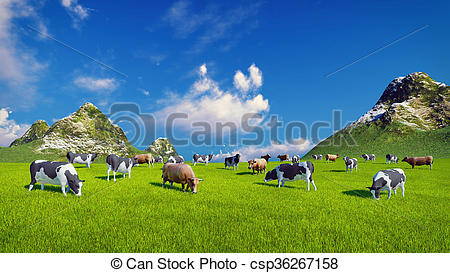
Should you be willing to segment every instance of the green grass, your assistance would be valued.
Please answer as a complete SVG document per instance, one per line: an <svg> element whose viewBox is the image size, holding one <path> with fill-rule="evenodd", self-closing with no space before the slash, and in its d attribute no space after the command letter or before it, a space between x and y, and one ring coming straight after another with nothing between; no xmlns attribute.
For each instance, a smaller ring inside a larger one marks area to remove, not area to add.
<svg viewBox="0 0 450 273"><path fill-rule="evenodd" d="M373 153L380 157L384 158L387 153L394 153L400 160L406 156L422 156L431 155L435 158L450 158L450 126L443 128L430 131L420 131L412 129L406 126L402 126L396 123L383 127L379 124L374 123L369 126L365 125L360 126L350 132L345 129L331 136L317 145L304 156L304 159L311 159L311 155L316 154L322 154L324 157L327 153L359 157L363 153L371 154Z"/></svg>
<svg viewBox="0 0 450 273"><path fill-rule="evenodd" d="M275 180L265 185L262 175L251 175L244 162L238 171L225 170L222 163L193 166L196 176L205 179L199 186L198 194L182 193L179 183L171 189L161 187L161 163L155 169L140 166L133 169L131 179L118 178L118 182L106 181L106 164L93 164L91 170L76 164L80 177L85 180L81 198L70 194L65 198L60 191L60 187L48 185L42 192L38 183L32 191L28 193L29 175L29 163L0 163L0 252L445 252L449 252L450 159L436 159L432 172L427 166L416 167L413 171L407 163L386 166L380 158L375 164L359 162L359 172L351 174L343 172L345 163L341 160L335 163L314 162L316 171L313 177L319 190L307 192L304 181L286 182L285 188L277 188ZM400 166L407 174L405 199L401 197L400 191L388 201L384 191L379 201L372 200L365 187L371 185L373 176L378 170ZM270 169L276 166L279 162L269 162Z"/></svg>

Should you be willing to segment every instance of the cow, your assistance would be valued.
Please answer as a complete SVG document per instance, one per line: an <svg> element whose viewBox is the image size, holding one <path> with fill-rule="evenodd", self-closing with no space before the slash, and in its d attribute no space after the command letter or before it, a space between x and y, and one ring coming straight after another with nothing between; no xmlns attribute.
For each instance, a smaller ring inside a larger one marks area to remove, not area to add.
<svg viewBox="0 0 450 273"><path fill-rule="evenodd" d="M193 159L193 163L195 167L196 163L205 163L206 166L213 158L213 154L205 155L194 154Z"/></svg>
<svg viewBox="0 0 450 273"><path fill-rule="evenodd" d="M68 162L74 164L72 163L86 164L86 167L90 168L90 164L94 161L97 156L97 153L74 153L69 151L66 155Z"/></svg>
<svg viewBox="0 0 450 273"><path fill-rule="evenodd" d="M29 187L29 191L31 191L37 181L41 184L41 190L44 190L45 184L60 185L63 194L67 197L66 193L72 190L76 196L81 196L81 189L85 180L80 180L76 171L74 167L71 163L65 162L60 162L40 160L36 160L31 163L30 168L31 181Z"/></svg>
<svg viewBox="0 0 450 273"><path fill-rule="evenodd" d="M168 180L172 188L174 182L177 183L181 183L183 192L185 192L185 184L188 190L190 188L192 193L197 193L197 188L199 183L203 179L196 178L191 166L183 163L179 164L175 163L167 163L163 166L162 175L163 180L162 185L163 188Z"/></svg>
<svg viewBox="0 0 450 273"><path fill-rule="evenodd" d="M431 171L433 162L434 161L432 156L426 156L424 157L405 157L402 161L402 162L406 162L412 166L412 169L414 169L414 166L429 165Z"/></svg>
<svg viewBox="0 0 450 273"><path fill-rule="evenodd" d="M233 170L238 169L238 165L240 160L240 154L237 154L231 157L226 157L225 160L225 169L227 169L227 166L230 170L232 166L233 168Z"/></svg>
<svg viewBox="0 0 450 273"><path fill-rule="evenodd" d="M266 155L260 157L266 160L267 163L271 157L270 154L267 153Z"/></svg>
<svg viewBox="0 0 450 273"><path fill-rule="evenodd" d="M312 158L316 160L322 160L322 155L320 154L318 155L312 155Z"/></svg>
<svg viewBox="0 0 450 273"><path fill-rule="evenodd" d="M163 159L162 156L156 156L158 157L154 157L155 161L155 163L163 163Z"/></svg>
<svg viewBox="0 0 450 273"><path fill-rule="evenodd" d="M106 159L107 169L107 181L109 181L109 177L110 171L113 171L114 181L116 181L116 173L122 173L124 178L126 173L127 174L128 174L130 180L131 176L131 168L138 164L135 158L120 157L114 154L109 154Z"/></svg>
<svg viewBox="0 0 450 273"><path fill-rule="evenodd" d="M177 156L170 156L166 163L184 163L184 159L183 156L179 156L175 155Z"/></svg>
<svg viewBox="0 0 450 273"><path fill-rule="evenodd" d="M308 161L295 164L281 164L271 171L267 172L264 182L268 183L266 182L273 180L278 180L278 187L283 187L285 181L295 181L301 179L307 181L307 190L310 191L310 182L316 191L317 189L312 178L312 175L314 171L314 166L312 162Z"/></svg>
<svg viewBox="0 0 450 273"><path fill-rule="evenodd" d="M373 154L362 154L361 157L362 158L365 160L365 164L367 161L371 161L374 162L375 160L375 155Z"/></svg>
<svg viewBox="0 0 450 273"><path fill-rule="evenodd" d="M279 161L289 161L289 155L287 154L283 154L285 155L278 155L277 158L281 160Z"/></svg>
<svg viewBox="0 0 450 273"><path fill-rule="evenodd" d="M248 161L249 165L248 169L253 169L253 173L251 174L255 174L255 169L257 173L257 174L261 173L263 170L265 174L266 172L267 161L264 159L256 159L255 157L255 159Z"/></svg>
<svg viewBox="0 0 450 273"><path fill-rule="evenodd" d="M300 156L298 155L294 155L292 158L292 163L298 163L300 160Z"/></svg>
<svg viewBox="0 0 450 273"><path fill-rule="evenodd" d="M389 164L387 163L391 164L393 162L398 163L398 159L396 155L392 154L386 154L386 164Z"/></svg>
<svg viewBox="0 0 450 273"><path fill-rule="evenodd" d="M377 172L373 178L373 183L371 187L367 187L370 191L374 199L379 200L380 191L388 190L388 201L391 196L391 190L393 190L396 196L396 190L400 187L402 191L402 196L404 197L405 184L406 178L405 174L403 170L399 168L394 169L384 170Z"/></svg>
<svg viewBox="0 0 450 273"><path fill-rule="evenodd" d="M153 165L155 161L155 159L152 155L152 154L147 153L149 154L145 154L135 155L134 158L136 160L137 164L140 164L147 163L148 165L149 168L151 164L152 167L154 167Z"/></svg>
<svg viewBox="0 0 450 273"><path fill-rule="evenodd" d="M330 154L326 154L326 162L332 161L335 162L338 157L339 159L339 155L338 154L334 155Z"/></svg>
<svg viewBox="0 0 450 273"><path fill-rule="evenodd" d="M354 168L356 172L357 170L357 159L355 158L351 158L350 160L350 158L346 156L344 157L343 158L343 159L346 165L346 172L348 172L349 168L352 174L352 171Z"/></svg>

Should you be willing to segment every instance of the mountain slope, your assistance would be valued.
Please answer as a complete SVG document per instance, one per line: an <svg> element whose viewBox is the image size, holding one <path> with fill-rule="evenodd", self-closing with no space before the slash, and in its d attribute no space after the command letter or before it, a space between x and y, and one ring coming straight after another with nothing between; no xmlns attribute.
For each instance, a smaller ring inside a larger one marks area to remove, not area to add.
<svg viewBox="0 0 450 273"><path fill-rule="evenodd" d="M399 156L416 156L428 154L438 157L450 157L450 131L448 126L450 122L450 87L442 83L437 82L423 72L417 72L396 79L391 82L375 105L357 120L328 138L321 142L305 155L307 159L313 154L337 153L341 155L358 156L364 153L374 153L378 156L383 156L387 153L395 153Z"/></svg>
<svg viewBox="0 0 450 273"><path fill-rule="evenodd" d="M23 136L15 140L11 143L10 147L25 144L42 138L48 130L49 128L48 124L43 120L38 120L27 130Z"/></svg>
<svg viewBox="0 0 450 273"><path fill-rule="evenodd" d="M167 157L178 155L178 154L173 146L167 138L161 138L161 137L157 139L148 147L144 150L154 154L152 155L160 156L164 158L169 158Z"/></svg>

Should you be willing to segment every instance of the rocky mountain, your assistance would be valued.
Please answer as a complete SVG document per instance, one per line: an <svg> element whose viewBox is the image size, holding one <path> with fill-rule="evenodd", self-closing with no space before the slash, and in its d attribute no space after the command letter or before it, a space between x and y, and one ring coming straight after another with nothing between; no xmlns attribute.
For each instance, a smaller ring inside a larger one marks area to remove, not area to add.
<svg viewBox="0 0 450 273"><path fill-rule="evenodd" d="M161 138L161 137L157 139L148 147L144 150L153 154L154 155L161 156L164 158L166 158L173 155L178 155L178 154L173 146L167 138Z"/></svg>
<svg viewBox="0 0 450 273"><path fill-rule="evenodd" d="M126 136L120 127L111 123L111 122L98 108L91 103L85 103L74 113L56 122L49 128L45 121L36 121L33 125L22 137L14 141L10 146L18 146L22 144L30 143L36 153L57 154L64 154L68 151L79 152L93 152L105 155L112 153L124 156L134 154L139 151L129 142Z"/></svg>
<svg viewBox="0 0 450 273"><path fill-rule="evenodd" d="M10 147L19 145L29 143L35 140L42 139L46 132L48 131L49 127L47 123L43 120L38 120L27 130L23 136L15 140L11 143Z"/></svg>
<svg viewBox="0 0 450 273"><path fill-rule="evenodd" d="M358 156L364 153L373 153L381 155L388 153L395 153L400 156L409 155L409 156L431 154L437 157L450 157L450 86L433 80L430 76L422 72L416 72L403 77L396 78L389 84L373 107L354 122L321 142L304 156L309 159L312 154L338 153L342 155Z"/></svg>

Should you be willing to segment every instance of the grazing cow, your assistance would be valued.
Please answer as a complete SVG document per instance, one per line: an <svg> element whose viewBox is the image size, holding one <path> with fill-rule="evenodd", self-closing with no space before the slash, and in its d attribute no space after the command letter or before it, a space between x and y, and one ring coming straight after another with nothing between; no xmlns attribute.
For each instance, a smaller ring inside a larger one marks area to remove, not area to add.
<svg viewBox="0 0 450 273"><path fill-rule="evenodd" d="M287 154L283 154L285 155L279 155L276 157L280 159L280 161L289 161L289 155Z"/></svg>
<svg viewBox="0 0 450 273"><path fill-rule="evenodd" d="M184 163L184 159L183 156L170 156L166 163Z"/></svg>
<svg viewBox="0 0 450 273"><path fill-rule="evenodd" d="M320 154L318 155L312 155L312 158L316 160L322 160L322 155Z"/></svg>
<svg viewBox="0 0 450 273"><path fill-rule="evenodd" d="M398 163L398 159L397 156L396 156L393 154L386 154L386 164L388 164L388 161L390 165L393 162Z"/></svg>
<svg viewBox="0 0 450 273"><path fill-rule="evenodd" d="M266 154L266 155L260 157L266 160L267 163L271 157L270 154Z"/></svg>
<svg viewBox="0 0 450 273"><path fill-rule="evenodd" d="M267 161L264 159L254 159L249 161L248 160L249 165L248 169L253 169L253 173L251 174L254 174L256 169L257 174L261 173L262 171L266 172Z"/></svg>
<svg viewBox="0 0 450 273"><path fill-rule="evenodd" d="M69 151L66 156L68 160L69 163L73 163L86 164L86 167L90 168L90 164L94 161L97 156L97 153L91 153L93 154L87 153L74 153Z"/></svg>
<svg viewBox="0 0 450 273"><path fill-rule="evenodd" d="M364 162L370 161L374 162L375 160L375 155L373 154L362 154L361 157L362 158L366 161Z"/></svg>
<svg viewBox="0 0 450 273"><path fill-rule="evenodd" d="M424 157L405 157L402 161L402 162L406 162L412 166L412 169L414 169L414 166L429 165L431 171L433 162L434 161L432 156L426 156Z"/></svg>
<svg viewBox="0 0 450 273"><path fill-rule="evenodd" d="M339 155L338 154L334 155L330 154L326 154L326 162L332 161L335 162L338 157L339 159Z"/></svg>
<svg viewBox="0 0 450 273"><path fill-rule="evenodd" d="M135 155L134 158L136 160L137 164L140 164L147 163L148 165L149 168L151 164L152 168L155 161L155 158L150 154L141 154L139 155Z"/></svg>
<svg viewBox="0 0 450 273"><path fill-rule="evenodd" d="M206 155L202 155L196 154L193 157L193 163L195 167L196 163L205 163L206 166L212 159L213 157L213 154Z"/></svg>
<svg viewBox="0 0 450 273"><path fill-rule="evenodd" d="M191 166L183 163L179 164L173 163L167 163L163 166L162 175L163 180L162 184L162 188L168 180L172 188L173 183L181 183L183 192L185 192L185 184L188 190L190 188L192 193L197 193L197 188L199 183L203 179L196 178Z"/></svg>
<svg viewBox="0 0 450 273"><path fill-rule="evenodd" d="M155 161L155 163L163 163L163 159L162 156L156 156L158 157L154 157Z"/></svg>
<svg viewBox="0 0 450 273"><path fill-rule="evenodd" d="M403 170L399 168L394 168L396 169L384 170L377 172L373 178L373 183L371 187L367 187L371 192L374 199L379 200L380 191L388 190L388 201L391 196L391 190L393 190L395 195L397 190L399 186L402 191L402 195L404 198L404 191L406 178L405 174Z"/></svg>
<svg viewBox="0 0 450 273"><path fill-rule="evenodd" d="M83 185L84 180L80 180L76 171L74 167L71 163L65 162L59 162L40 160L35 160L30 166L31 181L29 187L29 191L31 191L37 181L41 184L41 190L45 190L44 189L45 184L60 185L64 196L66 196L66 192L68 192L70 188L76 196L81 196L81 189Z"/></svg>
<svg viewBox="0 0 450 273"><path fill-rule="evenodd" d="M231 157L226 157L225 160L225 169L227 169L227 166L230 170L232 166L233 168L233 170L238 169L238 165L240 160L240 154L237 154Z"/></svg>
<svg viewBox="0 0 450 273"><path fill-rule="evenodd" d="M109 154L106 159L107 167L107 181L109 181L109 177L110 171L113 171L114 181L116 181L116 173L122 173L124 178L126 173L127 174L128 174L130 180L131 176L131 171L132 167L138 164L135 158L120 157L114 154Z"/></svg>
<svg viewBox="0 0 450 273"><path fill-rule="evenodd" d="M350 158L346 156L344 157L343 158L343 159L346 165L346 171L347 173L349 168L350 169L352 174L352 171L354 168L356 172L357 170L357 159L355 158L350 159Z"/></svg>
<svg viewBox="0 0 450 273"><path fill-rule="evenodd" d="M301 179L307 181L307 190L310 191L310 182L316 191L317 189L312 178L312 175L314 171L314 166L312 162L308 161L295 164L282 164L278 166L274 169L268 172L267 173L264 182L267 182L273 180L278 180L278 187L283 187L285 181L295 181Z"/></svg>
<svg viewBox="0 0 450 273"><path fill-rule="evenodd" d="M298 155L294 155L292 158L292 163L298 163L300 160L300 156Z"/></svg>

